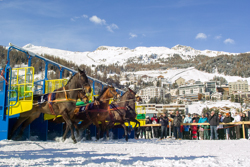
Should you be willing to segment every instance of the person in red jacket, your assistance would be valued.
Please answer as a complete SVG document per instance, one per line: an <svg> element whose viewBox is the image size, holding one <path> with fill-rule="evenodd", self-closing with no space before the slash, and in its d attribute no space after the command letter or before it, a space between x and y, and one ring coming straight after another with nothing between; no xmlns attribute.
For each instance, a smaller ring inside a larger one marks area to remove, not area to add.
<svg viewBox="0 0 250 167"><path fill-rule="evenodd" d="M197 129L198 131L197 125L191 125L191 130L192 138L193 140L197 140L198 139L197 136ZM194 121L193 119L193 123L196 123L195 119Z"/></svg>
<svg viewBox="0 0 250 167"><path fill-rule="evenodd" d="M153 128L154 138L159 138L159 132L158 134L159 129L158 131L159 127L155 126ZM155 113L151 119L152 124L158 124L159 121L156 114Z"/></svg>

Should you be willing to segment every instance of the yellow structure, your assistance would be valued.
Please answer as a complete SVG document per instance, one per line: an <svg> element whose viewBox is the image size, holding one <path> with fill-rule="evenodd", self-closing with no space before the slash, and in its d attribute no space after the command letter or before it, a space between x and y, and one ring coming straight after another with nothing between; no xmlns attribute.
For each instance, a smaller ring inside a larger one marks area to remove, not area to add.
<svg viewBox="0 0 250 167"><path fill-rule="evenodd" d="M69 79L57 79L53 80L46 80L45 83L45 92L46 94L49 93L53 92L54 90L64 86L67 84L68 80Z"/></svg>
<svg viewBox="0 0 250 167"><path fill-rule="evenodd" d="M68 81L67 79L57 79L53 80L46 80L45 83L45 91L46 95L47 93L51 93L56 89L57 89L66 85ZM44 115L44 120L50 120L55 118L55 115L45 114Z"/></svg>
<svg viewBox="0 0 250 167"><path fill-rule="evenodd" d="M11 84L9 84L9 96L8 94L10 107L9 108L9 113L6 113L10 115L10 116L13 115L25 112L31 110L33 107L33 91L32 91L34 84L34 68L32 67L25 67L21 68L13 68L11 72L10 73L11 80Z"/></svg>

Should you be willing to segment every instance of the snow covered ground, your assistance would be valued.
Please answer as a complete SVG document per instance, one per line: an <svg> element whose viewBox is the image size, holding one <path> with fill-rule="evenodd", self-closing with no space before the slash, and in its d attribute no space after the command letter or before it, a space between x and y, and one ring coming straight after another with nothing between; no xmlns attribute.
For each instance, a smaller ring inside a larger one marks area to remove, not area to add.
<svg viewBox="0 0 250 167"><path fill-rule="evenodd" d="M205 82L210 80L213 79L214 76L221 77L225 78L228 82L235 82L238 80L247 80L249 84L250 82L250 77L248 78L244 78L237 76L229 76L216 72L212 73L208 73L203 71L200 71L196 69L193 67L188 67L190 68L182 69L173 69L161 71L157 70L146 71L128 72L126 73L132 73L136 75L141 75L139 76L145 75L157 78L157 77L161 75L168 80L173 83L176 80L181 77L185 79L185 81L191 80L192 79L196 81L198 81Z"/></svg>
<svg viewBox="0 0 250 167"><path fill-rule="evenodd" d="M174 140L171 139L159 141L155 139L151 140L139 139L140 140L131 139L126 143L124 139L105 141L82 141L74 145L71 140L67 139L65 143L58 141L49 141L45 142L37 141L0 141L0 166L92 166L96 167L101 166L158 166L191 166L189 167L214 166L222 167L225 166L249 166L250 162L250 149L249 140L218 140L214 141L206 140L202 141Z"/></svg>
<svg viewBox="0 0 250 167"><path fill-rule="evenodd" d="M203 108L210 108L214 107L221 108L226 107L231 108L230 112L233 113L235 113L237 108L240 109L241 109L241 105L240 103L236 103L232 102L229 100L221 100L223 101L218 101L214 102L210 101L205 101L204 103L200 101L201 102L192 102L192 105L187 105L188 111L188 112L192 114L192 113L196 113L200 115L201 115Z"/></svg>

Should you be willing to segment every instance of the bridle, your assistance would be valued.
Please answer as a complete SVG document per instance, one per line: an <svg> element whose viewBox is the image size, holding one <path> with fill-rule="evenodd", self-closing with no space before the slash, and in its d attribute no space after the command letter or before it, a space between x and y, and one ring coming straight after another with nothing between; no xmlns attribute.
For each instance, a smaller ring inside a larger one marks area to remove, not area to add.
<svg viewBox="0 0 250 167"><path fill-rule="evenodd" d="M86 95L87 90L86 90L85 86L90 86L88 82L84 81L82 82L80 82L81 88L82 86L82 90ZM80 72L79 74L78 72L79 75L78 76L80 81L82 81L81 76ZM82 83L83 83L83 84L82 85Z"/></svg>
<svg viewBox="0 0 250 167"><path fill-rule="evenodd" d="M111 90L110 88L109 91L112 95L114 100L118 99L117 98L117 97L118 93L116 91L117 94L114 94ZM114 87L109 87L112 88Z"/></svg>

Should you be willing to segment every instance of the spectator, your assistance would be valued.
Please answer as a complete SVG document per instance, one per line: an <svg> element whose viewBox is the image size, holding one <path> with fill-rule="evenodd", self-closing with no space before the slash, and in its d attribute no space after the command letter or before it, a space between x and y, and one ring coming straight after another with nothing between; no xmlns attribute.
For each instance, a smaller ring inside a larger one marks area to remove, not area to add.
<svg viewBox="0 0 250 167"><path fill-rule="evenodd" d="M151 133L152 131L151 126L148 126L145 128L146 134L145 138L147 139L151 139ZM149 116L147 116L146 119L146 124L151 124L151 122Z"/></svg>
<svg viewBox="0 0 250 167"><path fill-rule="evenodd" d="M235 128L231 126L229 129L229 135L230 139L235 139L236 138L235 129ZM234 119L229 111L229 117L231 121L229 122L233 122L234 120Z"/></svg>
<svg viewBox="0 0 250 167"><path fill-rule="evenodd" d="M204 139L206 140L210 140L210 125L205 125L204 128ZM207 119L208 120L209 120L209 115L207 112L206 115L205 115ZM204 123L208 122L209 124L209 121L204 121L206 122Z"/></svg>
<svg viewBox="0 0 250 167"><path fill-rule="evenodd" d="M224 139L224 132L223 125L219 125L218 128L218 138L222 140ZM223 122L224 117L223 117L221 113L219 113L219 118L218 116L219 122L219 123Z"/></svg>
<svg viewBox="0 0 250 167"><path fill-rule="evenodd" d="M157 126L154 126L153 129L154 136L155 138L159 138L158 128L159 129ZM152 124L158 124L158 119L156 114L155 113L151 119Z"/></svg>
<svg viewBox="0 0 250 167"><path fill-rule="evenodd" d="M197 127L199 126L195 125L191 125L191 130L192 138L193 140L197 140L197 130L198 128ZM193 123L196 123L196 121L194 118Z"/></svg>
<svg viewBox="0 0 250 167"><path fill-rule="evenodd" d="M212 140L216 139L217 140L218 139L217 134L217 126L219 125L219 121L218 116L213 112L215 111L212 111L209 119L210 126L211 138Z"/></svg>
<svg viewBox="0 0 250 167"><path fill-rule="evenodd" d="M194 119L197 124L199 120L198 114L197 113L193 115L195 116L192 118L192 122ZM199 131L197 131L197 139L199 139Z"/></svg>
<svg viewBox="0 0 250 167"><path fill-rule="evenodd" d="M179 139L178 138L180 139L181 135L180 137L181 134L180 133L180 126L182 122L182 118L179 113L179 111L176 111L176 113L174 116L171 111L171 114L170 112L172 119L173 117L173 123L174 133L175 139Z"/></svg>
<svg viewBox="0 0 250 167"><path fill-rule="evenodd" d="M168 121L169 123L168 116L167 118L166 113L164 113L162 117L161 117L159 121L161 125L161 139L165 138L163 137L167 138L167 133L168 135L167 131Z"/></svg>
<svg viewBox="0 0 250 167"><path fill-rule="evenodd" d="M190 133L189 129L190 131L190 127L191 126L187 125L183 127L184 129L184 139L191 139L190 137ZM192 123L192 120L191 115L189 112L188 114L185 118L183 122L184 123Z"/></svg>
<svg viewBox="0 0 250 167"><path fill-rule="evenodd" d="M197 124L199 120L198 114L195 114L193 118L192 119L192 123L194 119L195 120Z"/></svg>
<svg viewBox="0 0 250 167"><path fill-rule="evenodd" d="M229 132L230 125L225 125L226 131L226 139L229 140L230 138L230 130ZM231 122L231 118L228 116L231 114L227 113L226 112L226 116L223 121L224 123L228 123Z"/></svg>
<svg viewBox="0 0 250 167"><path fill-rule="evenodd" d="M183 136L184 130L184 126L182 124L180 127L181 137L183 140L184 134ZM185 118L185 115L182 115L182 120L186 119Z"/></svg>
<svg viewBox="0 0 250 167"><path fill-rule="evenodd" d="M204 127L208 125L200 125L202 126L197 126L199 127L199 131L200 139L203 140L204 140ZM201 118L199 119L198 123L204 123L208 122L208 118L204 116L206 115L202 114Z"/></svg>
<svg viewBox="0 0 250 167"><path fill-rule="evenodd" d="M240 139L240 125L236 125L235 128L236 135L236 139ZM241 120L241 118L238 112L235 113L234 121L232 122L240 122Z"/></svg>
<svg viewBox="0 0 250 167"><path fill-rule="evenodd" d="M243 125L245 126L245 138L248 139L248 131L249 125L245 125L247 124ZM247 114L243 113L241 119L241 121L249 121L249 118L245 115Z"/></svg>

